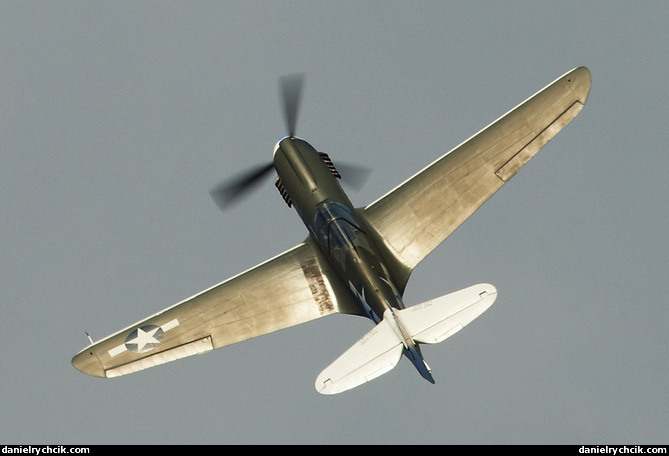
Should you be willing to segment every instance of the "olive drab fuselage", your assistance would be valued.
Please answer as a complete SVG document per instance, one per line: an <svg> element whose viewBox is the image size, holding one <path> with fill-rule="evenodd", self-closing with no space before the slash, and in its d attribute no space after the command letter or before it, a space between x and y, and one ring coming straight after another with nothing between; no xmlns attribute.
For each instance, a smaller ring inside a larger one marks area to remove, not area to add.
<svg viewBox="0 0 669 456"><path fill-rule="evenodd" d="M364 314L378 324L387 308L404 309L401 293L395 286L391 270L384 260L389 254L381 251L386 247L377 245L362 217L360 217L340 185L331 162L304 140L293 137L285 137L277 143L274 153L274 164L278 177L277 185L287 201L294 207L320 249L329 259L343 283L351 292L363 309Z"/></svg>

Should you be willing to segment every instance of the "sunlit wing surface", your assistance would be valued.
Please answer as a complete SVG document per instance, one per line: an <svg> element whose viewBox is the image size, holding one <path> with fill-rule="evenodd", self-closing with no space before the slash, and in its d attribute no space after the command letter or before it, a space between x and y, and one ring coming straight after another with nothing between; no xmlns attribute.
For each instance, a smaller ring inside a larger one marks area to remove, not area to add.
<svg viewBox="0 0 669 456"><path fill-rule="evenodd" d="M188 356L201 353L339 312L356 313L356 307L348 291L341 289L341 283L331 281L328 277L336 277L316 246L309 239L296 247L247 271L87 347L73 358L72 364L82 372L99 377L117 377Z"/></svg>
<svg viewBox="0 0 669 456"><path fill-rule="evenodd" d="M489 198L507 182L551 139L580 112L588 97L591 83L589 70L583 66L562 76L539 92L381 198L365 208L364 214L394 255L404 265L406 275Z"/></svg>

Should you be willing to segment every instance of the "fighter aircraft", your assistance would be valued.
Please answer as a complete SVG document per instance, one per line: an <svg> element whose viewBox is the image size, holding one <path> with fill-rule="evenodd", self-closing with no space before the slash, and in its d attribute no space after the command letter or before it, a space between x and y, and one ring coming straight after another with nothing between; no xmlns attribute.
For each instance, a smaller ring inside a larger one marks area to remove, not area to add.
<svg viewBox="0 0 669 456"><path fill-rule="evenodd" d="M369 332L316 377L315 389L322 394L340 393L371 380L391 370L405 355L425 379L434 383L431 370L421 355L420 344L436 344L450 337L491 306L497 295L496 287L482 283L406 308L402 298L412 270L505 183L582 110L590 92L591 80L589 69L581 66L565 74L377 200L364 207L354 207L339 183L340 173L328 156L294 134L304 75L285 76L280 83L287 134L274 145L272 162L211 191L216 202L224 209L268 173L276 173L276 186L287 205L295 209L309 232L302 243L261 264L143 320L86 347L71 360L79 371L98 377L117 377L225 346L336 313L365 316L375 324Z"/></svg>

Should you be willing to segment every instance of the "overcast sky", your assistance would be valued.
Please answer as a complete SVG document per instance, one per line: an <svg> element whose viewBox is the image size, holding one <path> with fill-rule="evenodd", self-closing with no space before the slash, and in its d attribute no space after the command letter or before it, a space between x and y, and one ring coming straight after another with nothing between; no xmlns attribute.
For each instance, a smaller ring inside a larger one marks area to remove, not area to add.
<svg viewBox="0 0 669 456"><path fill-rule="evenodd" d="M130 444L221 443L666 444L669 436L669 305L664 286L668 280L669 60L669 7L665 1L466 2L313 1L128 2L4 1L0 7L0 265L0 444ZM440 345L424 347L437 384L426 383L405 358L393 371L359 388L331 397L319 395L313 387L316 375L371 328L369 320L338 315L111 381L82 375L69 362L88 342L85 331L97 340L300 243L308 234L294 211L287 208L270 181L235 209L221 214L209 198L208 189L225 177L270 158L275 143L284 133L276 80L285 73L308 73L297 133L335 160L357 162L374 169L365 187L349 196L358 207L369 203L567 71L582 64L592 71L592 91L584 110L509 183L416 268L406 289L407 306L481 282L493 283L500 293L494 305L464 330Z"/></svg>

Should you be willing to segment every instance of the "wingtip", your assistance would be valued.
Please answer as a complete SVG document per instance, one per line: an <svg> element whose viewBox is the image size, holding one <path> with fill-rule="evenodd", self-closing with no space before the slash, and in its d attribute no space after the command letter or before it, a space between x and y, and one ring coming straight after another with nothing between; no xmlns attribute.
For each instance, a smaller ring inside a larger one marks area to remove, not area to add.
<svg viewBox="0 0 669 456"><path fill-rule="evenodd" d="M577 99L581 104L585 104L589 96L591 85L591 74L589 69L584 66L580 66L565 75L566 80Z"/></svg>
<svg viewBox="0 0 669 456"><path fill-rule="evenodd" d="M88 347L80 352L72 358L72 364L76 369L85 374L97 377L106 378L106 373L94 352L90 347Z"/></svg>

